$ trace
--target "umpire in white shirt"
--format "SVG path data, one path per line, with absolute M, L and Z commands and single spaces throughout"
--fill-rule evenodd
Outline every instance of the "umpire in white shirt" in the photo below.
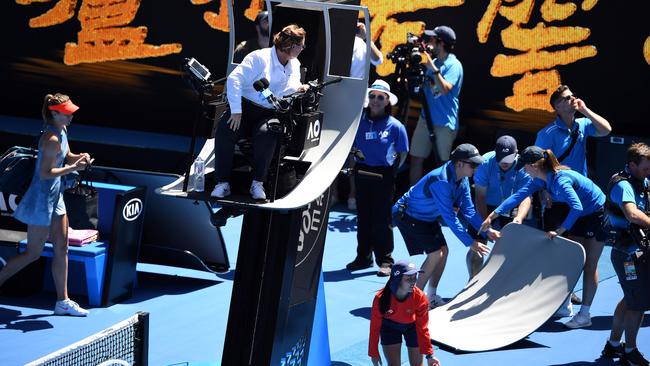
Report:
M 253 179 L 250 189 L 251 197 L 256 200 L 265 200 L 266 196 L 263 186 L 279 135 L 267 129 L 267 121 L 276 115 L 273 107 L 253 86 L 254 82 L 265 77 L 269 82 L 269 89 L 277 98 L 299 91 L 308 90 L 308 85 L 300 85 L 300 63 L 297 58 L 305 46 L 306 33 L 304 29 L 292 23 L 273 36 L 273 46 L 250 52 L 229 75 L 227 81 L 227 93 L 229 108 L 220 121 L 215 136 L 215 173 L 217 183 L 210 196 L 221 198 L 228 196 L 231 192 L 229 183 L 232 167 L 232 161 L 235 145 L 238 140 L 248 136 L 252 137 L 253 147 Z

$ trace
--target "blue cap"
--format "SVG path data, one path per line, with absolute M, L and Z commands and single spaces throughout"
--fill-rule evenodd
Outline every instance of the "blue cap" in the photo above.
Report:
M 424 34 L 431 37 L 435 37 L 442 40 L 444 42 L 449 45 L 454 45 L 456 42 L 456 36 L 454 30 L 448 26 L 441 25 L 436 27 L 432 30 L 425 30 Z
M 547 157 L 544 150 L 537 146 L 529 146 L 521 153 L 522 161 L 526 164 L 532 164 L 538 161 L 543 158 Z
M 496 160 L 499 163 L 513 163 L 517 155 L 517 144 L 516 140 L 512 137 L 508 135 L 503 135 L 497 139 L 495 148 Z
M 480 154 L 478 150 L 474 145 L 468 143 L 464 143 L 459 145 L 451 152 L 450 156 L 452 160 L 457 161 L 467 161 L 478 165 L 483 163 L 484 159 Z
M 398 289 L 403 275 L 410 275 L 418 273 L 422 273 L 425 271 L 418 270 L 415 264 L 410 262 L 406 260 L 400 260 L 393 264 L 391 269 L 391 273 L 389 281 L 389 286 L 392 292 L 396 293 Z

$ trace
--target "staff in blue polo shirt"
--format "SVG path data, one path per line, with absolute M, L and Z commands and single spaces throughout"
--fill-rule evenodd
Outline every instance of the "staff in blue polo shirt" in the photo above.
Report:
M 613 316 L 610 336 L 601 354 L 608 358 L 620 358 L 622 364 L 641 365 L 648 365 L 649 361 L 637 349 L 637 335 L 644 318 L 644 312 L 650 310 L 650 249 L 644 246 L 644 237 L 650 229 L 650 183 L 646 177 L 650 176 L 650 146 L 643 143 L 631 144 L 627 151 L 627 164 L 625 170 L 614 175 L 608 184 L 607 213 L 611 229 L 615 234 L 612 245 L 611 260 L 624 295 L 617 305 Z M 625 343 L 620 342 L 625 333 Z
M 463 81 L 463 67 L 461 63 L 453 52 L 456 44 L 456 35 L 453 29 L 445 25 L 436 27 L 432 30 L 425 30 L 423 36 L 428 52 L 422 53 L 426 70 L 426 79 L 423 85 L 424 96 L 426 100 L 412 137 L 410 156 L 410 182 L 413 186 L 422 177 L 424 160 L 433 152 L 435 161 L 439 163 L 447 161 L 459 128 L 459 97 Z
M 514 193 L 530 182 L 531 178 L 526 172 L 519 156 L 516 140 L 512 136 L 505 135 L 498 138 L 496 142 L 495 150 L 483 155 L 484 161 L 478 168 L 474 176 L 475 188 L 475 201 L 478 212 L 484 217 Z M 499 217 L 500 228 L 511 221 L 521 224 L 527 215 L 531 205 L 531 199 L 528 197 L 521 202 L 517 208 Z
M 551 150 L 544 150 L 536 146 L 531 146 L 522 151 L 522 160 L 525 164 L 526 172 L 534 179 L 507 199 L 492 212 L 483 223 L 481 230 L 488 230 L 492 221 L 500 215 L 510 210 L 535 192 L 544 189 L 549 193 L 554 202 L 563 202 L 569 205 L 570 211 L 560 226 L 547 232 L 547 236 L 551 239 L 558 235 L 568 234 L 585 248 L 586 256 L 586 262 L 584 267 L 583 286 L 583 303 L 579 312 L 565 326 L 572 328 L 588 327 L 592 325 L 589 310 L 596 292 L 598 284 L 598 275 L 597 268 L 598 260 L 602 252 L 606 235 L 604 229 L 604 211 L 605 195 L 591 180 L 574 171 L 560 164 Z
M 562 164 L 587 177 L 586 150 L 587 136 L 607 136 L 612 130 L 610 123 L 604 118 L 587 107 L 584 101 L 574 94 L 567 85 L 560 85 L 550 98 L 550 103 L 556 113 L 556 119 L 551 123 L 538 132 L 535 145 L 543 149 L 550 149 Z M 580 112 L 584 117 L 576 119 L 575 112 Z
M 550 103 L 556 113 L 555 120 L 538 132 L 535 145 L 543 149 L 550 149 L 555 155 L 560 163 L 587 177 L 586 149 L 587 136 L 607 136 L 612 130 L 610 123 L 604 118 L 587 107 L 584 101 L 577 96 L 565 85 L 560 85 L 550 97 Z M 544 200 L 543 230 L 547 231 L 556 227 L 559 223 L 556 218 L 565 216 L 568 211 L 568 206 L 561 204 L 554 206 L 546 193 Z M 580 112 L 584 117 L 576 118 L 576 112 Z
M 531 177 L 525 172 L 519 158 L 516 140 L 512 136 L 505 135 L 498 138 L 496 142 L 495 150 L 483 155 L 484 161 L 478 168 L 474 176 L 475 188 L 475 201 L 476 207 L 481 217 L 485 217 L 506 199 L 529 182 Z M 511 221 L 516 223 L 521 224 L 527 215 L 531 205 L 531 198 L 529 197 L 521 202 L 518 207 L 499 216 L 497 228 L 501 228 Z M 483 264 L 482 258 L 474 254 L 471 259 L 472 276 L 479 272 Z
M 478 240 L 473 239 L 467 232 L 466 228 L 457 215 L 456 209 L 476 230 L 480 227 L 482 218 L 476 211 L 472 202 L 468 177 L 472 176 L 479 165 L 483 162 L 483 158 L 473 145 L 465 143 L 458 146 L 451 152 L 451 160 L 426 175 L 397 201 L 393 208 L 395 222 L 403 237 L 410 255 L 426 253 L 427 257 L 420 268 L 424 271 L 417 281 L 417 285 L 421 290 L 429 282 L 427 291 L 430 307 L 444 305 L 444 301 L 437 293 L 437 287 L 443 272 L 448 255 L 447 243 L 443 235 L 439 221 L 444 222 L 464 245 L 481 257 L 489 253 L 489 247 Z M 496 238 L 497 232 L 490 230 L 489 235 L 492 239 Z
M 355 259 L 345 267 L 349 270 L 356 270 L 371 267 L 373 251 L 378 268 L 377 276 L 389 276 L 394 261 L 391 255 L 394 245 L 391 224 L 391 208 L 393 199 L 396 168 L 402 165 L 408 153 L 408 139 L 406 130 L 402 123 L 391 116 L 391 107 L 397 103 L 398 99 L 390 90 L 389 84 L 382 80 L 377 80 L 368 88 L 367 105 L 362 115 L 353 146 L 359 152 L 355 154 L 354 171 L 354 180 L 356 188 L 357 215 L 357 254 Z

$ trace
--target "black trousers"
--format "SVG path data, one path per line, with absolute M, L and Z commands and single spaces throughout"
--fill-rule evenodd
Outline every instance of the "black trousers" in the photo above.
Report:
M 357 218 L 357 259 L 371 261 L 373 251 L 377 265 L 394 263 L 391 253 L 394 247 L 393 234 L 391 226 L 391 212 L 394 190 L 394 183 L 395 179 L 393 167 L 374 167 L 356 163 L 354 177 L 356 186 Z M 365 176 L 357 172 L 360 170 L 380 174 L 384 177 L 380 179 Z
M 254 180 L 262 182 L 266 180 L 267 173 L 274 154 L 277 142 L 280 135 L 268 130 L 266 122 L 275 116 L 274 110 L 261 107 L 247 100 L 242 98 L 242 117 L 240 126 L 237 131 L 233 131 L 227 122 L 231 114 L 229 108 L 224 114 L 219 121 L 215 136 L 215 176 L 217 182 L 229 182 L 232 168 L 232 163 L 235 145 L 239 140 L 248 137 L 252 137 L 253 154 L 252 175 Z

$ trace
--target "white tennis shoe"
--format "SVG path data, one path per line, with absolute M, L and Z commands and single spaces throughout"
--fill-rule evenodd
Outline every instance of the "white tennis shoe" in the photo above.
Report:
M 69 299 L 65 299 L 67 300 L 57 301 L 55 305 L 54 312 L 55 315 L 66 315 L 84 317 L 88 315 L 89 311 L 81 307 L 75 302 Z

